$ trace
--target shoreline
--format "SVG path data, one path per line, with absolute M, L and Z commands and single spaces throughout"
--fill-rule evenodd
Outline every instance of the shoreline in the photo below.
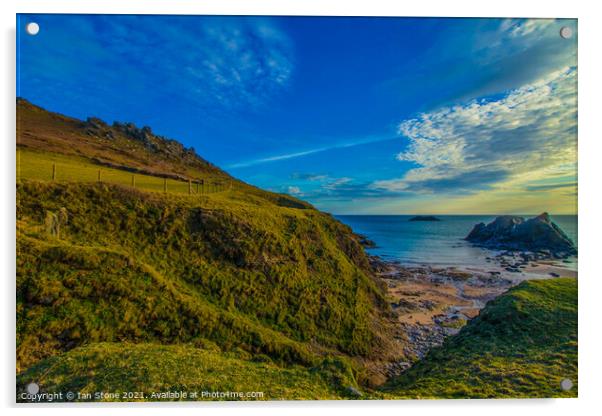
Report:
M 442 345 L 447 337 L 457 334 L 466 323 L 477 316 L 487 303 L 504 293 L 509 289 L 525 280 L 540 279 L 549 279 L 559 277 L 578 277 L 577 271 L 562 266 L 562 260 L 536 259 L 524 260 L 522 253 L 504 253 L 492 254 L 488 263 L 492 267 L 453 266 L 431 265 L 408 265 L 397 261 L 385 260 L 378 256 L 369 254 L 370 263 L 375 275 L 385 283 L 387 288 L 386 296 L 395 316 L 395 320 L 399 323 L 395 337 L 407 341 L 404 353 L 406 360 L 388 363 L 384 371 L 387 378 L 398 376 L 424 357 L 431 349 Z

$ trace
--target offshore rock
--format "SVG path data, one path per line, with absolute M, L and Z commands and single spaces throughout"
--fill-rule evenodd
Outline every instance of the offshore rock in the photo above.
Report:
M 573 242 L 550 218 L 549 213 L 543 213 L 538 216 L 527 220 L 518 216 L 500 216 L 488 224 L 480 223 L 475 226 L 465 239 L 477 245 L 491 249 L 517 251 L 528 251 L 538 253 L 549 258 L 563 258 L 578 254 Z

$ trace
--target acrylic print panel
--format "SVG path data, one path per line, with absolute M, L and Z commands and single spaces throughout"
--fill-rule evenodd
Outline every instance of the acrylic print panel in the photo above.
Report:
M 577 21 L 568 19 L 513 19 L 64 15 L 18 15 L 17 168 L 16 384 L 18 402 L 396 399 L 577 397 Z

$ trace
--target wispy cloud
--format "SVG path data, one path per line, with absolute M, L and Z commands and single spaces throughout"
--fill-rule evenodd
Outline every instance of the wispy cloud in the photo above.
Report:
M 328 151 L 347 148 L 391 140 L 391 137 L 387 136 L 388 137 L 372 137 L 335 144 L 328 146 L 323 146 L 311 149 L 282 154 L 249 160 L 231 164 L 226 167 L 228 169 L 233 169 L 249 167 L 263 164 L 297 158 Z
M 294 173 L 291 175 L 291 179 L 304 181 L 312 183 L 319 183 L 318 193 L 321 191 L 331 192 L 348 184 L 353 181 L 353 178 L 347 177 L 333 177 L 329 175 L 325 174 L 301 173 Z
M 422 106 L 414 111 L 431 111 L 437 107 L 457 104 L 481 97 L 503 93 L 537 81 L 551 72 L 563 67 L 577 65 L 576 51 L 577 21 L 573 19 L 472 19 L 468 21 L 458 21 L 458 30 L 454 34 L 439 40 L 436 46 L 421 52 L 420 59 L 410 63 L 412 68 L 404 68 L 398 77 L 385 81 L 382 90 L 404 98 L 403 102 L 417 100 Z M 562 39 L 558 33 L 563 26 L 569 26 L 575 34 L 571 39 Z
M 500 25 L 500 29 L 503 33 L 507 33 L 513 37 L 519 37 L 531 35 L 541 35 L 545 33 L 547 28 L 555 23 L 555 19 L 504 19 Z
M 293 172 L 295 173 L 291 174 L 291 179 L 300 180 L 305 180 L 313 182 L 316 181 L 321 181 L 326 180 L 330 177 L 329 176 L 325 174 L 305 173 Z
M 546 191 L 564 189 L 568 188 L 573 190 L 577 189 L 577 182 L 571 182 L 569 183 L 557 183 L 542 185 L 529 185 L 524 188 L 528 191 Z
M 576 69 L 567 68 L 552 73 L 540 80 L 512 91 L 499 100 L 475 100 L 463 105 L 448 107 L 404 121 L 399 126 L 399 133 L 410 141 L 407 150 L 396 155 L 398 160 L 415 166 L 398 179 L 377 181 L 372 185 L 376 188 L 392 191 L 408 191 L 428 193 L 469 193 L 501 186 L 507 183 L 527 182 L 544 177 L 549 178 L 564 176 L 575 171 L 576 157 L 577 106 L 576 101 Z
M 209 108 L 246 109 L 260 106 L 289 83 L 293 70 L 293 47 L 287 36 L 268 20 L 256 18 L 205 16 L 133 16 L 77 15 L 63 16 L 42 15 L 34 17 L 46 30 L 43 36 L 22 39 L 29 53 L 22 55 L 23 76 L 31 80 L 24 85 L 26 96 L 35 95 L 35 90 L 30 94 L 29 89 L 44 88 L 46 94 L 69 91 L 69 99 L 78 99 L 83 104 L 92 97 L 103 95 L 108 106 L 116 104 L 106 97 L 107 88 L 126 85 L 129 96 L 114 96 L 115 101 L 135 101 L 136 95 L 144 96 L 146 100 L 157 100 L 156 105 L 164 104 L 167 100 L 190 102 Z
M 243 162 L 235 163 L 226 167 L 229 169 L 233 169 L 253 166 L 271 162 L 275 162 L 290 159 L 296 158 L 309 155 L 321 152 L 335 148 L 333 147 L 322 147 L 320 148 L 314 149 L 284 154 L 251 160 Z
M 298 186 L 288 186 L 287 191 L 288 194 L 295 196 L 303 196 L 303 192 L 301 190 Z
M 297 173 L 291 174 L 291 179 L 295 181 L 296 186 L 288 186 L 286 192 L 309 199 L 317 203 L 321 201 L 348 201 L 355 200 L 359 198 L 382 198 L 394 194 L 399 196 L 399 192 L 388 192 L 372 187 L 370 182 L 362 181 L 346 176 L 338 177 L 322 173 Z M 302 190 L 302 192 L 296 192 Z
M 345 185 L 353 181 L 353 179 L 349 177 L 343 177 L 339 178 L 333 178 L 332 180 L 326 181 L 323 185 L 323 189 L 330 191 L 336 190 Z
M 206 25 L 203 29 L 199 43 L 204 45 L 196 58 L 189 61 L 185 69 L 189 72 L 199 86 L 209 87 L 209 91 L 198 88 L 199 93 L 212 95 L 224 104 L 231 106 L 238 104 L 260 104 L 273 93 L 288 83 L 293 68 L 291 43 L 285 35 L 267 22 L 248 21 L 244 20 L 232 23 L 228 20 Z

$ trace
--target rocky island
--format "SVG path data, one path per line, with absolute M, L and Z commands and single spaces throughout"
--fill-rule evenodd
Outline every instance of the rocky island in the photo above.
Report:
M 538 216 L 527 220 L 523 217 L 507 215 L 498 217 L 489 224 L 480 223 L 475 226 L 465 239 L 466 240 L 480 246 L 491 249 L 537 253 L 539 258 L 565 258 L 577 254 L 577 249 L 571 240 L 551 219 L 548 213 L 544 212 Z
M 415 216 L 411 218 L 410 217 L 409 221 L 415 221 L 434 222 L 440 221 L 442 220 L 434 216 Z

